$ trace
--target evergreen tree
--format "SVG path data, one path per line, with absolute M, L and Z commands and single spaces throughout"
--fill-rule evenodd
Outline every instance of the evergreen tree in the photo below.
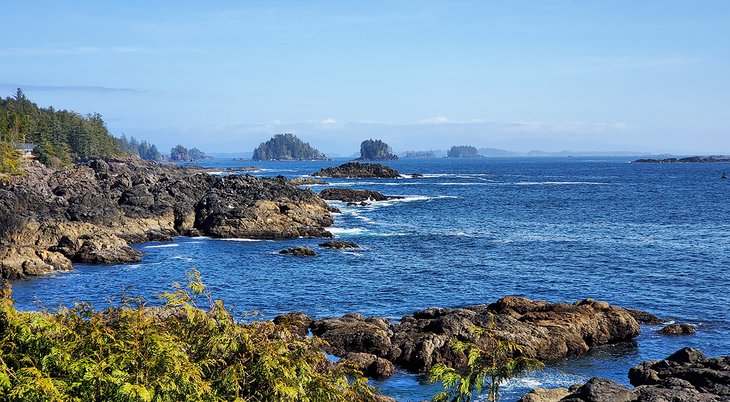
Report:
M 266 142 L 260 144 L 253 152 L 253 160 L 326 160 L 326 156 L 309 144 L 304 142 L 291 133 L 277 134 Z
M 392 153 L 391 147 L 381 140 L 376 140 L 370 139 L 362 142 L 360 149 L 360 158 L 357 160 L 394 160 L 398 159 L 398 156 Z

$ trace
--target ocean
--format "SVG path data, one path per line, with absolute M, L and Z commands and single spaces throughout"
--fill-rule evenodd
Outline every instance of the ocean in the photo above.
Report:
M 504 385 L 504 401 L 513 401 L 533 387 L 568 386 L 600 375 L 628 385 L 628 369 L 644 360 L 662 359 L 683 346 L 699 347 L 709 356 L 730 354 L 730 181 L 720 179 L 728 164 L 631 164 L 628 158 L 532 158 L 406 159 L 386 163 L 404 174 L 419 173 L 424 177 L 391 179 L 326 179 L 329 185 L 310 186 L 315 192 L 330 186 L 372 190 L 405 198 L 375 203 L 363 207 L 331 202 L 342 210 L 330 231 L 339 239 L 356 242 L 363 249 L 342 251 L 317 248 L 318 239 L 264 241 L 245 239 L 177 238 L 172 242 L 135 245 L 144 254 L 142 263 L 104 266 L 77 265 L 73 271 L 13 282 L 16 307 L 26 310 L 90 301 L 100 309 L 117 302 L 122 294 L 145 296 L 151 304 L 175 282 L 185 283 L 185 272 L 194 267 L 202 272 L 204 283 L 241 318 L 254 309 L 267 319 L 281 313 L 300 311 L 318 319 L 353 312 L 394 319 L 431 306 L 452 307 L 493 302 L 502 296 L 513 295 L 556 302 L 591 298 L 652 313 L 669 322 L 689 323 L 697 326 L 697 335 L 674 337 L 655 334 L 661 326 L 644 326 L 635 342 L 596 348 L 586 356 L 550 363 L 544 371 L 521 376 Z M 201 164 L 213 168 L 256 166 L 264 169 L 252 175 L 301 177 L 345 160 L 310 162 L 260 162 L 214 159 Z M 401 371 L 386 381 L 370 381 L 386 394 L 403 401 L 429 399 L 440 388 L 423 377 Z M 310 246 L 318 251 L 317 257 L 303 258 L 277 254 L 279 250 L 298 245 Z

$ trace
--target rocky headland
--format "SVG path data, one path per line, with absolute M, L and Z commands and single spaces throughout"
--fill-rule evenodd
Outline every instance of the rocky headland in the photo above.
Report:
M 72 262 L 95 263 L 123 263 L 140 261 L 140 254 L 131 248 L 129 244 L 155 240 L 168 240 L 173 236 L 207 236 L 223 238 L 251 238 L 274 239 L 305 237 L 332 237 L 325 229 L 334 222 L 325 202 L 312 191 L 297 187 L 283 177 L 259 178 L 246 175 L 215 176 L 171 165 L 164 165 L 138 160 L 110 160 L 94 159 L 62 169 L 51 169 L 34 162 L 27 166 L 25 174 L 0 187 L 0 275 L 4 278 L 13 278 L 71 269 Z
M 293 322 L 297 332 L 306 334 L 306 328 L 310 329 L 312 334 L 327 341 L 330 353 L 344 358 L 357 354 L 357 361 L 368 362 L 368 370 L 383 369 L 376 375 L 382 377 L 391 370 L 377 358 L 386 360 L 410 372 L 425 373 L 436 363 L 444 363 L 452 367 L 465 368 L 466 358 L 463 353 L 454 351 L 449 344 L 454 340 L 468 341 L 484 345 L 488 340 L 486 335 L 477 335 L 471 329 L 475 326 L 491 329 L 496 338 L 515 342 L 521 347 L 524 355 L 548 361 L 584 354 L 592 347 L 633 340 L 639 333 L 639 324 L 628 310 L 590 299 L 570 304 L 564 303 L 551 303 L 515 297 L 505 297 L 490 305 L 477 305 L 460 308 L 429 308 L 404 317 L 396 324 L 379 317 L 365 317 L 359 314 L 348 314 L 344 316 L 314 320 L 300 313 L 277 317 L 276 322 Z M 373 355 L 366 358 L 358 354 Z
M 336 178 L 398 178 L 402 176 L 394 169 L 381 164 L 372 163 L 349 162 L 339 166 L 324 168 L 319 171 L 312 174 L 314 176 Z
M 594 377 L 586 383 L 573 386 L 569 388 L 535 389 L 521 398 L 519 402 L 657 402 L 661 401 L 684 402 L 717 402 L 730 400 L 730 356 L 707 358 L 699 349 L 683 348 L 663 360 L 644 362 L 630 369 L 628 376 L 633 389 L 605 378 Z

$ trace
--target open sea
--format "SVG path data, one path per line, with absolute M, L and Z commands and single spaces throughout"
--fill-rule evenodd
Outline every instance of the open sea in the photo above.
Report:
M 364 249 L 351 251 L 318 249 L 318 239 L 263 241 L 244 239 L 176 238 L 172 243 L 148 243 L 134 246 L 145 253 L 141 264 L 77 266 L 74 271 L 13 282 L 17 308 L 29 310 L 88 300 L 101 309 L 123 293 L 146 296 L 151 302 L 174 282 L 185 283 L 185 273 L 193 266 L 202 272 L 204 282 L 239 315 L 254 309 L 268 319 L 285 312 L 301 311 L 318 318 L 353 312 L 396 319 L 431 306 L 453 307 L 492 302 L 503 296 L 514 295 L 557 302 L 592 298 L 653 313 L 665 320 L 697 325 L 695 336 L 669 337 L 654 333 L 662 326 L 644 326 L 636 342 L 597 348 L 588 355 L 549 364 L 544 371 L 518 377 L 505 385 L 504 401 L 514 401 L 533 387 L 569 386 L 597 375 L 628 384 L 628 369 L 644 360 L 663 358 L 685 345 L 700 348 L 709 356 L 730 355 L 730 181 L 719 178 L 729 164 L 631 164 L 627 158 L 548 158 L 406 159 L 386 163 L 404 174 L 421 173 L 425 177 L 392 179 L 328 179 L 329 185 L 310 187 L 318 192 L 326 186 L 373 190 L 406 198 L 352 208 L 338 202 L 331 203 L 342 210 L 330 231 L 338 238 L 358 243 Z M 258 162 L 215 159 L 201 164 L 210 167 L 256 166 L 265 169 L 253 175 L 299 177 L 345 162 Z M 371 381 L 384 393 L 404 401 L 428 399 L 440 388 L 421 377 L 400 371 L 386 382 Z M 311 259 L 276 254 L 279 250 L 297 245 L 311 246 L 319 252 Z

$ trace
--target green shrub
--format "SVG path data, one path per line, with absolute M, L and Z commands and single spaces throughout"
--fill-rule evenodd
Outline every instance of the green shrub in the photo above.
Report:
M 142 299 L 125 298 L 120 306 L 96 312 L 89 304 L 77 303 L 74 307 L 42 312 L 19 312 L 14 307 L 9 283 L 0 292 L 0 401 L 308 401 L 369 401 L 375 399 L 375 391 L 355 372 L 346 372 L 346 367 L 330 364 L 322 351 L 323 341 L 312 338 L 301 338 L 270 322 L 237 323 L 221 301 L 213 299 L 201 282 L 199 272 L 192 271 L 187 288 L 176 286 L 172 292 L 163 294 L 164 307 L 147 307 Z M 206 310 L 199 308 L 196 303 L 205 300 Z

